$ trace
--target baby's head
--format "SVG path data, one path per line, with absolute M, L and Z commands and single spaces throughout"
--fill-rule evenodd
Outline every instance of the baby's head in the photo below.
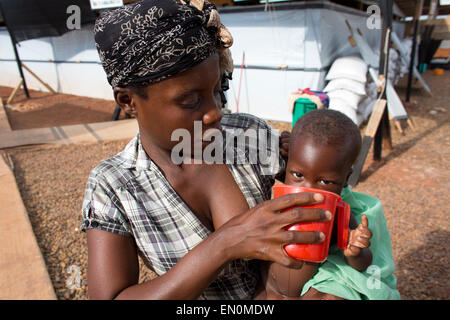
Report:
M 361 148 L 361 136 L 358 127 L 346 116 L 342 113 L 337 111 L 326 109 L 321 109 L 308 112 L 297 121 L 292 131 L 289 149 L 289 159 L 287 164 L 286 173 L 285 184 L 319 189 L 340 194 L 343 187 L 347 185 L 348 179 L 352 171 L 352 167 L 358 156 Z

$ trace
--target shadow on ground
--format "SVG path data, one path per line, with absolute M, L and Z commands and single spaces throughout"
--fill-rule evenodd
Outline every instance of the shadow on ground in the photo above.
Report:
M 21 113 L 20 108 L 7 109 L 8 119 L 13 130 L 17 130 L 35 128 L 52 127 L 68 125 L 73 125 L 81 123 L 89 123 L 96 122 L 111 121 L 114 108 L 114 106 L 111 106 L 111 111 L 107 112 L 99 110 L 88 109 L 78 105 L 65 103 L 57 103 L 47 107 Z
M 440 299 L 450 300 L 450 280 L 448 271 L 450 266 L 448 257 L 450 253 L 447 244 L 450 239 L 450 232 L 439 229 L 427 233 L 424 244 L 418 248 L 410 251 L 396 262 L 396 275 L 398 282 L 398 290 L 400 291 L 402 299 L 431 299 L 435 300 Z
M 445 125 L 449 122 L 447 121 L 442 121 L 436 126 L 427 130 L 424 132 L 407 141 L 397 145 L 395 145 L 388 155 L 382 157 L 382 159 L 378 161 L 372 161 L 368 167 L 364 169 L 360 177 L 359 182 L 363 182 L 385 165 L 391 160 L 396 158 L 407 152 L 422 140 L 431 134 L 435 132 Z M 370 159 L 369 155 L 367 158 Z

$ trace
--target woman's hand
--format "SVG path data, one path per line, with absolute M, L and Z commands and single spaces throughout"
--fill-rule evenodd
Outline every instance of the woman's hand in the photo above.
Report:
M 289 145 L 291 133 L 287 131 L 283 131 L 280 136 L 280 140 L 279 144 L 280 148 L 280 153 L 283 158 L 287 161 L 289 152 Z
M 315 243 L 323 240 L 318 232 L 300 232 L 283 230 L 285 226 L 296 222 L 317 221 L 325 221 L 331 219 L 331 215 L 327 215 L 324 210 L 298 208 L 281 213 L 282 210 L 296 205 L 308 205 L 321 202 L 324 198 L 320 194 L 315 199 L 313 193 L 299 193 L 284 196 L 265 202 L 242 214 L 231 219 L 192 249 L 169 270 L 164 274 L 154 279 L 138 284 L 139 272 L 137 251 L 133 239 L 101 230 L 91 229 L 87 231 L 89 254 L 88 284 L 90 297 L 94 299 L 126 299 L 130 300 L 141 299 L 196 299 L 217 277 L 223 268 L 229 261 L 241 258 L 250 258 L 274 261 L 289 267 L 297 268 L 301 267 L 302 262 L 289 257 L 283 249 L 283 245 L 287 243 Z
M 289 231 L 285 230 L 286 226 L 299 222 L 328 221 L 331 219 L 331 213 L 321 209 L 308 209 L 297 207 L 285 212 L 280 212 L 294 206 L 304 206 L 319 203 L 323 201 L 323 195 L 312 193 L 297 193 L 287 195 L 259 204 L 247 212 L 235 217 L 216 230 L 216 235 L 228 244 L 225 250 L 229 260 L 244 258 L 272 261 L 291 268 L 301 268 L 303 261 L 297 260 L 288 256 L 283 247 L 285 244 L 292 243 L 308 244 L 324 241 L 325 237 L 323 233 L 319 232 L 311 232 Z

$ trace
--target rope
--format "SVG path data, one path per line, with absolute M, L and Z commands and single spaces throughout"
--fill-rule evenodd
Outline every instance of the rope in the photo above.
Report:
M 242 60 L 240 78 L 238 90 L 237 104 L 237 108 L 236 112 L 239 112 L 239 107 L 240 95 L 242 83 L 243 73 L 244 69 L 245 57 L 245 52 L 244 50 Z

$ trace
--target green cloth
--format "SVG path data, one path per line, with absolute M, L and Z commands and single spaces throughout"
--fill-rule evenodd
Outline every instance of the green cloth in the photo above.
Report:
M 342 200 L 350 205 L 352 213 L 359 225 L 363 214 L 367 215 L 369 228 L 372 232 L 371 244 L 370 247 L 373 257 L 372 265 L 364 272 L 360 272 L 352 268 L 345 262 L 342 250 L 335 245 L 330 247 L 329 254 L 326 261 L 321 264 L 315 276 L 304 285 L 301 295 L 305 293 L 312 287 L 322 292 L 330 294 L 349 300 L 383 300 L 400 299 L 400 295 L 396 288 L 397 281 L 394 275 L 394 264 L 391 247 L 391 241 L 384 213 L 381 204 L 379 200 L 371 196 L 353 191 L 349 187 L 345 187 L 341 194 Z

